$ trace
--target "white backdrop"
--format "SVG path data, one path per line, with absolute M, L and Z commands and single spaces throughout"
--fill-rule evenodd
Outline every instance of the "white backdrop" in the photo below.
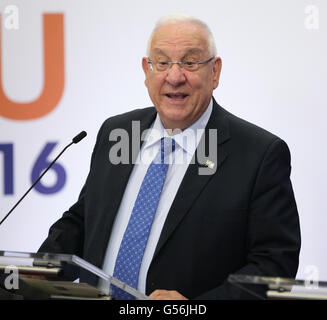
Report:
M 148 37 L 157 18 L 170 13 L 183 13 L 196 16 L 208 23 L 216 39 L 219 54 L 224 62 L 220 84 L 214 93 L 216 100 L 229 111 L 278 135 L 288 143 L 292 156 L 292 179 L 300 216 L 303 242 L 297 278 L 320 276 L 320 280 L 327 280 L 327 261 L 325 251 L 327 221 L 326 216 L 327 207 L 325 199 L 327 186 L 325 127 L 326 120 L 327 48 L 327 3 L 323 0 L 220 0 L 213 1 L 167 0 L 159 5 L 157 1 L 59 0 L 55 1 L 45 0 L 0 0 L 2 56 L 2 87 L 8 99 L 17 103 L 34 102 L 41 93 L 44 83 L 43 27 L 42 13 L 61 13 L 64 17 L 64 44 L 65 78 L 63 95 L 53 111 L 42 117 L 28 120 L 9 119 L 1 116 L 5 100 L 0 99 L 0 220 L 31 184 L 31 173 L 37 159 L 47 143 L 57 142 L 57 147 L 48 155 L 51 160 L 81 129 L 88 132 L 87 138 L 66 152 L 59 161 L 67 175 L 66 183 L 59 191 L 51 194 L 43 194 L 34 189 L 0 228 L 0 250 L 36 251 L 46 236 L 49 228 L 76 199 L 88 172 L 90 157 L 99 126 L 107 117 L 140 107 L 152 105 L 145 88 L 141 60 L 145 52 Z M 13 147 L 13 191 L 8 190 L 10 177 L 5 179 L 5 144 Z M 52 169 L 44 179 L 43 185 L 50 186 L 56 183 L 58 177 Z

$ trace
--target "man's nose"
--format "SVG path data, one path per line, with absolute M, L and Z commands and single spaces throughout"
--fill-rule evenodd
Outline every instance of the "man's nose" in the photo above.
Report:
M 184 71 L 178 64 L 174 64 L 168 69 L 168 73 L 166 79 L 166 80 L 170 85 L 174 86 L 178 86 L 186 81 L 186 77 L 185 76 Z

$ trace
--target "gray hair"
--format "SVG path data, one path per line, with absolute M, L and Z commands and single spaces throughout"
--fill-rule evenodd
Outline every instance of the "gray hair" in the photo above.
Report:
M 217 51 L 215 41 L 212 33 L 208 25 L 199 19 L 191 16 L 180 14 L 170 14 L 172 15 L 165 16 L 159 19 L 156 24 L 152 32 L 148 41 L 147 48 L 147 56 L 149 56 L 152 42 L 155 32 L 160 28 L 164 26 L 172 24 L 185 23 L 196 24 L 201 26 L 206 30 L 207 34 L 207 38 L 209 46 L 209 52 L 211 56 L 215 56 L 217 55 Z

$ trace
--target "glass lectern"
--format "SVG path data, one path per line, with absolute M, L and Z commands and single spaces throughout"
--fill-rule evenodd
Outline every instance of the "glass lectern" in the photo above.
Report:
M 291 300 L 307 299 L 314 300 L 318 299 L 321 300 L 327 300 L 327 282 L 310 279 L 304 280 L 276 277 L 253 276 L 237 274 L 231 274 L 228 279 L 229 283 L 242 290 L 250 296 L 260 299 L 268 299 Z M 263 291 L 265 294 L 261 295 Z
M 5 251 L 0 251 L 0 299 L 86 299 L 107 300 L 116 299 L 113 295 L 113 286 L 117 287 L 131 295 L 135 300 L 149 300 L 150 298 L 142 293 L 117 279 L 105 273 L 100 269 L 77 256 L 65 254 L 37 253 L 32 253 Z

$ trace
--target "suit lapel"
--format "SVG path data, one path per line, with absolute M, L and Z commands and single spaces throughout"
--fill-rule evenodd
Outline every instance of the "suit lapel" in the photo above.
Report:
M 205 139 L 206 150 L 208 150 L 209 141 L 208 143 L 209 129 L 217 129 L 217 141 L 218 145 L 217 152 L 217 164 L 216 172 L 211 175 L 199 175 L 199 167 L 204 166 L 204 164 L 198 162 L 197 151 L 195 154 L 187 170 L 180 186 L 171 207 L 166 220 L 157 245 L 153 258 L 154 259 L 176 228 L 193 205 L 202 191 L 210 180 L 216 173 L 227 157 L 228 155 L 223 144 L 225 142 L 230 138 L 229 131 L 229 124 L 227 119 L 222 115 L 221 108 L 214 100 L 213 109 L 202 139 Z

